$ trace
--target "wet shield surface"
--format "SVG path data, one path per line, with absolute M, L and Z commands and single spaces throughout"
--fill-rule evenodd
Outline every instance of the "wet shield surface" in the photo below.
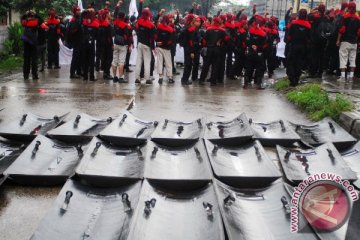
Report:
M 300 149 L 292 150 L 277 146 L 277 150 L 280 161 L 285 173 L 287 179 L 296 183 L 298 183 L 311 176 L 315 174 L 328 173 L 334 173 L 340 176 L 344 179 L 349 180 L 356 180 L 357 178 L 356 173 L 352 171 L 348 165 L 344 160 L 340 154 L 332 143 L 327 143 L 313 149 L 307 150 Z
M 253 240 L 264 239 L 262 240 L 281 239 L 285 240 L 296 239 L 300 240 L 307 239 L 317 239 L 313 232 L 309 228 L 303 233 L 290 233 L 290 213 L 289 205 L 287 206 L 283 202 L 290 203 L 291 198 L 286 191 L 281 180 L 277 181 L 267 188 L 255 190 L 242 190 L 230 187 L 224 184 L 219 181 L 215 180 L 216 184 L 216 191 L 221 212 L 229 240 Z
M 187 192 L 173 192 L 158 188 L 154 185 L 150 185 L 148 181 L 144 181 L 138 207 L 135 212 L 134 220 L 131 225 L 129 240 L 140 240 L 144 239 L 149 240 L 169 239 L 174 240 L 224 240 L 224 235 L 223 226 L 215 193 L 212 184 L 210 184 L 198 190 Z
M 78 115 L 74 118 L 70 120 L 66 123 L 57 128 L 50 131 L 48 133 L 49 136 L 56 139 L 69 142 L 77 142 L 85 140 L 90 139 L 95 136 L 111 123 L 114 120 L 110 117 L 106 119 L 100 119 L 92 117 L 83 113 Z
M 221 147 L 206 140 L 206 146 L 212 167 L 216 176 L 223 182 L 235 187 L 259 187 L 268 185 L 277 179 L 282 176 L 280 172 L 275 165 L 267 155 L 259 141 L 255 141 L 244 144 L 240 147 Z
M 188 188 L 197 188 L 205 185 L 212 179 L 212 175 L 208 158 L 202 141 L 200 141 L 190 147 L 182 147 L 176 148 L 166 147 L 150 142 L 148 144 L 148 148 L 146 156 L 145 178 L 151 179 L 159 184 L 165 185 L 168 188 L 174 189 L 175 188 L 181 189 Z
M 118 188 L 97 188 L 86 186 L 69 179 L 60 192 L 55 202 L 30 239 L 37 240 L 91 239 L 113 240 L 116 239 L 126 240 L 129 232 L 129 225 L 132 219 L 133 209 L 137 206 L 141 183 L 139 182 L 133 184 L 126 187 Z
M 68 144 L 39 135 L 22 153 L 16 160 L 4 173 L 8 175 L 12 180 L 22 184 L 31 185 L 56 185 L 65 182 L 68 177 L 74 174 L 76 166 L 77 166 L 87 146 L 74 145 Z
M 250 125 L 245 113 L 232 120 L 227 122 L 211 122 L 206 124 L 205 134 L 204 138 L 207 139 L 216 144 L 223 145 L 238 145 L 242 143 L 246 142 L 252 139 L 253 134 Z
M 292 146 L 295 142 L 300 141 L 300 137 L 294 131 L 287 122 L 282 120 L 267 123 L 253 122 L 250 118 L 249 122 L 254 134 L 254 139 L 258 140 L 265 146 L 275 146 L 278 144 L 284 146 Z
M 4 171 L 12 164 L 25 148 L 26 146 L 25 144 L 12 142 L 4 140 L 5 141 L 0 140 L 0 177 L 2 176 Z
M 144 144 L 151 135 L 155 129 L 159 122 L 155 122 L 142 120 L 134 116 L 130 112 L 126 112 L 115 120 L 107 127 L 100 133 L 100 137 L 111 143 L 124 146 L 135 146 L 139 145 Z
M 165 120 L 161 122 L 154 132 L 151 137 L 153 141 L 165 146 L 174 147 L 184 146 L 193 144 L 199 140 L 203 136 L 203 132 L 204 128 L 202 119 L 199 119 L 193 122 L 183 122 L 173 121 L 165 119 Z
M 89 147 L 75 172 L 83 179 L 86 180 L 89 184 L 97 186 L 120 186 L 143 178 L 144 165 L 146 150 L 146 145 L 131 148 L 127 147 L 128 148 L 114 146 L 98 138 L 94 138 L 91 142 Z
M 360 142 L 357 143 L 357 144 L 350 148 L 341 152 L 342 157 L 352 170 L 357 174 L 358 180 L 357 180 L 353 183 L 359 191 L 360 189 Z
M 292 123 L 291 125 L 296 132 L 300 136 L 302 141 L 313 146 L 318 146 L 326 142 L 330 142 L 334 144 L 336 148 L 341 149 L 347 148 L 353 145 L 357 140 L 353 137 L 345 130 L 341 127 L 335 122 L 329 118 L 326 118 L 312 125 L 300 125 Z
M 59 116 L 55 116 L 52 118 L 46 118 L 42 117 L 29 113 L 28 113 L 13 119 L 8 120 L 10 121 L 5 122 L 0 125 L 0 136 L 2 136 L 9 139 L 23 141 L 29 141 L 33 140 L 36 136 L 40 134 L 44 135 L 50 130 L 61 124 L 67 115 Z

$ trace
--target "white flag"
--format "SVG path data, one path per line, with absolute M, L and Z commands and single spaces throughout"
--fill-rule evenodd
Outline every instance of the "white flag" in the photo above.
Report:
M 81 13 L 83 11 L 83 7 L 82 0 L 78 0 L 78 6 L 79 6 Z
M 138 17 L 138 12 L 136 2 L 136 0 L 131 0 L 129 7 L 129 14 L 130 16 L 135 15 L 135 17 Z

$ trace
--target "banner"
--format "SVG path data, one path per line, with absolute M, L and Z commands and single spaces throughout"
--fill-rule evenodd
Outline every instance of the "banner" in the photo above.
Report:
M 138 12 L 136 2 L 136 0 L 131 0 L 129 7 L 129 16 L 135 15 L 135 17 L 138 17 Z
M 82 0 L 78 0 L 78 3 L 77 3 L 79 7 L 81 12 L 83 11 L 83 7 Z

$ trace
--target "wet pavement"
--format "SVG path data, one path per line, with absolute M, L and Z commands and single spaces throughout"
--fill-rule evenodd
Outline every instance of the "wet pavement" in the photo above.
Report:
M 134 115 L 147 120 L 161 120 L 165 118 L 184 121 L 190 121 L 205 116 L 206 121 L 219 120 L 229 120 L 244 112 L 251 118 L 258 122 L 264 122 L 282 119 L 302 123 L 309 123 L 304 114 L 284 99 L 282 95 L 270 89 L 261 91 L 253 89 L 243 90 L 239 80 L 229 82 L 213 87 L 207 86 L 200 86 L 196 83 L 190 86 L 181 87 L 180 80 L 181 76 L 175 77 L 176 83 L 170 86 L 165 80 L 161 87 L 155 80 L 153 85 L 147 85 L 135 86 L 133 73 L 129 75 L 130 84 L 121 84 L 100 80 L 93 82 L 85 82 L 81 79 L 69 80 L 69 68 L 63 66 L 61 70 L 51 70 L 39 75 L 41 80 L 32 80 L 24 81 L 21 74 L 16 74 L 3 79 L 0 84 L 0 109 L 5 108 L 0 113 L 1 120 L 19 116 L 25 113 L 30 112 L 47 117 L 71 112 L 67 119 L 74 117 L 78 113 L 83 112 L 95 117 L 104 118 L 119 115 L 129 107 L 129 103 L 134 97 L 134 102 L 130 110 Z M 61 186 L 49 188 L 40 188 L 15 185 L 7 180 L 0 188 L 0 239 L 29 239 L 43 217 L 59 193 Z M 273 160 L 277 159 L 274 149 L 269 149 L 269 157 Z M 278 72 L 279 76 L 284 72 Z

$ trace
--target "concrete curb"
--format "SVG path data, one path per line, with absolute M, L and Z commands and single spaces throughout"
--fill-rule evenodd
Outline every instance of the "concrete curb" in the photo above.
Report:
M 345 112 L 340 115 L 339 122 L 341 126 L 357 139 L 360 139 L 360 113 L 358 112 L 353 112 Z

